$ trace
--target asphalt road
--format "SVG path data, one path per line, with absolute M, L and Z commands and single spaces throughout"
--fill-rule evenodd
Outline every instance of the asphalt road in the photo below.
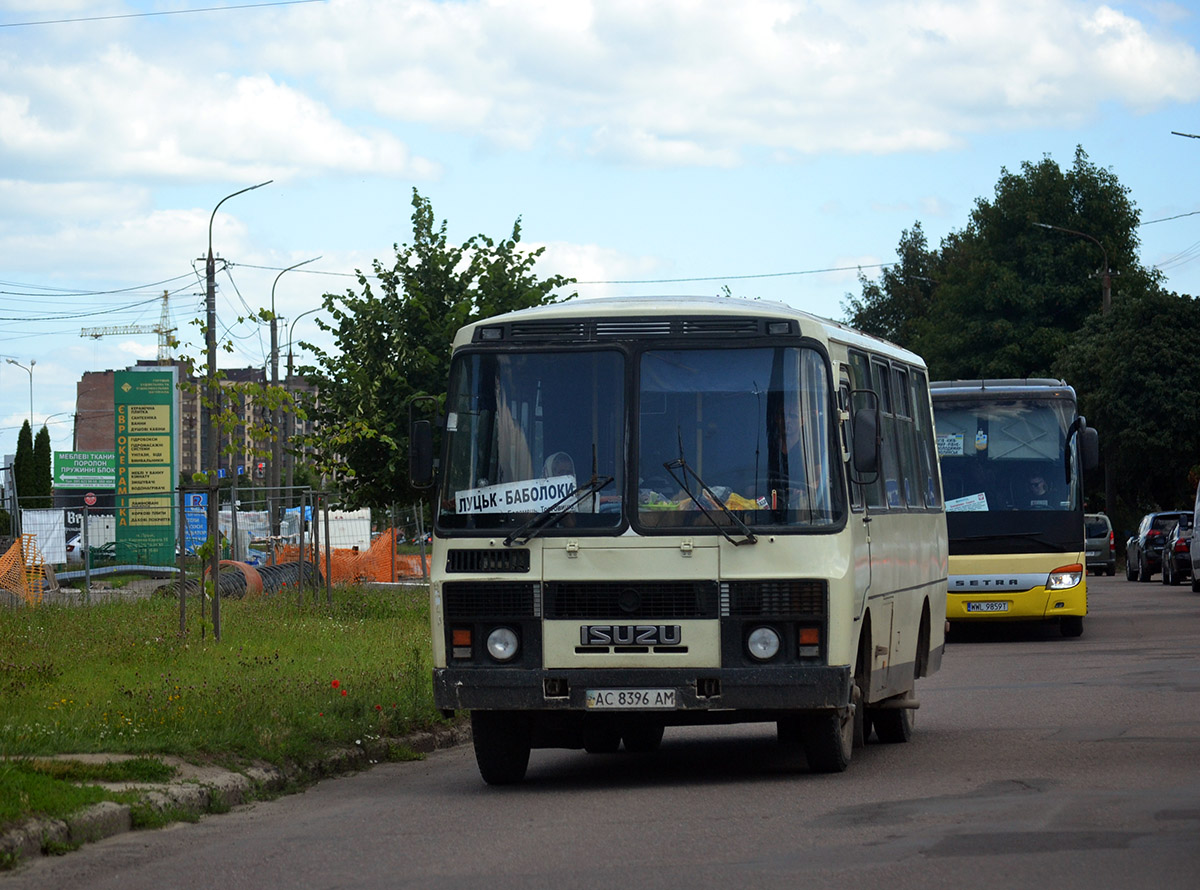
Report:
M 1118 578 L 1089 578 L 1092 611 L 1081 639 L 1062 639 L 1054 628 L 1022 627 L 953 634 L 940 674 L 920 683 L 917 731 L 908 745 L 870 744 L 840 776 L 790 772 L 778 753 L 772 726 L 669 730 L 660 751 L 651 755 L 592 755 L 571 751 L 534 751 L 526 784 L 490 789 L 479 780 L 470 746 L 434 753 L 421 763 L 383 765 L 274 801 L 257 803 L 189 825 L 119 836 L 0 878 L 1 888 L 156 890 L 166 888 L 543 888 L 914 887 L 1195 888 L 1200 886 L 1200 596 L 1187 588 L 1129 582 Z

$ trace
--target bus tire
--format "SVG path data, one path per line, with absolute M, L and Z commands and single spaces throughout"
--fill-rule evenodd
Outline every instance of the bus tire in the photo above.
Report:
M 827 773 L 843 772 L 848 766 L 853 753 L 854 717 L 849 708 L 818 712 L 805 722 L 802 739 L 802 743 L 810 770 L 814 772 Z
M 873 711 L 871 718 L 879 741 L 886 744 L 906 743 L 910 740 L 914 726 L 914 710 L 909 708 L 878 708 Z
M 1060 635 L 1069 638 L 1080 637 L 1083 632 L 1083 616 L 1064 616 L 1059 619 Z
M 585 725 L 583 732 L 583 746 L 585 751 L 590 754 L 611 754 L 617 752 L 621 743 L 621 733 L 618 727 L 608 722 Z
M 665 727 L 662 723 L 648 722 L 635 722 L 625 727 L 622 733 L 622 737 L 625 749 L 628 753 L 651 753 L 658 750 L 663 739 Z
M 519 783 L 525 778 L 531 750 L 531 729 L 528 716 L 519 712 L 499 711 L 473 711 L 471 715 L 473 743 L 478 769 L 483 780 L 490 785 L 502 785 Z

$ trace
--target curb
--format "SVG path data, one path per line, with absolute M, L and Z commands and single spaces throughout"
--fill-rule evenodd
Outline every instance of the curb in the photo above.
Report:
M 371 739 L 352 746 L 330 750 L 315 762 L 279 767 L 256 765 L 239 771 L 211 766 L 198 767 L 176 757 L 157 756 L 161 760 L 177 767 L 180 774 L 168 783 L 93 783 L 117 791 L 142 791 L 140 805 L 157 813 L 187 818 L 213 814 L 273 794 L 286 793 L 325 778 L 360 771 L 389 759 L 389 752 L 398 745 L 420 754 L 463 744 L 471 739 L 470 722 L 463 721 L 395 739 Z M 0 863 L 7 859 L 18 864 L 40 856 L 61 854 L 92 842 L 135 830 L 133 824 L 133 805 L 108 801 L 94 804 L 64 819 L 31 819 L 0 834 Z M 83 760 L 101 758 L 105 755 L 63 755 L 63 759 Z

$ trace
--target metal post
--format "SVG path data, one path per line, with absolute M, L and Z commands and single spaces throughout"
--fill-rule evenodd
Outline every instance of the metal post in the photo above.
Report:
M 81 535 L 81 544 L 83 557 L 84 573 L 84 592 L 85 602 L 90 602 L 90 566 L 91 568 L 89 537 L 88 527 L 89 523 L 89 508 L 85 503 L 83 511 Z
M 327 605 L 332 606 L 331 587 L 331 577 L 332 571 L 329 508 L 328 498 L 326 498 L 324 524 L 325 522 L 325 535 L 326 589 Z
M 184 489 L 181 485 L 178 489 L 179 505 L 178 511 L 179 517 L 179 532 L 177 561 L 178 575 L 179 621 L 179 631 L 181 637 L 186 634 L 186 584 L 185 561 L 187 528 L 185 504 L 186 496 Z
M 299 579 L 298 583 L 299 589 L 299 601 L 302 605 L 305 580 L 305 520 L 306 502 L 307 493 L 301 495 L 299 507 L 300 512 L 299 517 L 300 522 L 299 529 L 299 550 L 298 563 Z

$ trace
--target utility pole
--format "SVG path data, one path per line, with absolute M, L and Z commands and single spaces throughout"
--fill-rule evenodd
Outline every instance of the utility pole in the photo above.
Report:
M 208 433 L 204 470 L 209 481 L 208 538 L 212 545 L 210 570 L 213 587 L 213 603 L 212 610 L 214 638 L 220 640 L 220 622 L 218 574 L 220 557 L 217 458 L 219 437 L 220 389 L 216 374 L 217 352 L 215 286 L 215 263 L 212 242 L 212 228 L 216 213 L 223 203 L 233 197 L 269 184 L 274 180 L 269 180 L 227 195 L 216 205 L 210 217 L 206 271 L 206 345 L 207 349 L 206 398 L 201 400 L 202 416 L 202 429 Z
M 1091 241 L 1101 248 L 1103 259 L 1103 266 L 1101 275 L 1102 293 L 1102 316 L 1106 317 L 1111 314 L 1111 271 L 1107 251 L 1102 242 L 1092 235 L 1079 231 L 1063 227 L 1037 222 L 1033 224 L 1044 229 L 1059 231 L 1077 236 Z M 1106 459 L 1104 463 L 1105 507 L 1107 512 L 1111 515 L 1116 506 L 1115 479 L 1111 461 Z

